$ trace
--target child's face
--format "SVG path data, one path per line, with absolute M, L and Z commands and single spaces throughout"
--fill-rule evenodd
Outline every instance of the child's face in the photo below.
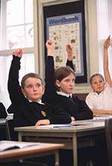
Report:
M 25 84 L 24 89 L 22 89 L 23 94 L 30 100 L 32 101 L 36 101 L 42 98 L 42 97 L 44 93 L 44 86 L 42 84 L 41 80 L 36 78 L 29 77 L 29 78 L 25 80 Z
M 94 92 L 98 93 L 98 94 L 104 90 L 105 85 L 105 81 L 99 76 L 94 76 L 96 77 L 93 77 L 92 81 L 91 86 Z
M 75 77 L 71 72 L 71 74 L 60 81 L 58 80 L 56 81 L 56 85 L 59 87 L 60 91 L 65 93 L 68 94 L 72 94 L 73 92 L 74 85 L 75 81 Z

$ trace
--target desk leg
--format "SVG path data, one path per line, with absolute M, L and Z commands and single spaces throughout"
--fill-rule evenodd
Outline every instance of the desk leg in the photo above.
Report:
M 22 141 L 22 136 L 20 132 L 18 132 L 18 141 Z
M 59 166 L 59 152 L 58 149 L 55 153 L 55 166 Z
M 76 134 L 73 134 L 73 141 L 72 139 L 73 143 L 72 141 L 73 151 L 73 166 L 78 166 L 78 165 L 77 161 L 78 163 L 77 158 L 77 139 Z

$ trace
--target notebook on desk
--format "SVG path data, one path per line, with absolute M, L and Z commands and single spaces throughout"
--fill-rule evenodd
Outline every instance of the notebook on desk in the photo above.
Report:
M 39 143 L 29 142 L 24 142 L 14 141 L 2 140 L 4 141 L 0 141 L 0 152 L 13 149 L 19 148 L 23 148 L 31 146 L 35 146 L 39 145 Z
M 88 124 L 89 123 L 86 123 L 90 121 L 86 121 L 82 120 L 84 121 L 74 121 L 74 123 L 70 124 L 72 123 L 66 124 L 56 124 L 44 125 L 38 126 L 35 128 L 40 129 L 48 129 L 55 128 L 53 129 L 63 128 L 67 128 L 75 126 L 79 126 Z
M 71 127 L 73 125 L 69 124 L 52 124 L 48 125 L 42 125 L 35 127 L 39 129 L 44 129 L 57 128 L 67 127 Z

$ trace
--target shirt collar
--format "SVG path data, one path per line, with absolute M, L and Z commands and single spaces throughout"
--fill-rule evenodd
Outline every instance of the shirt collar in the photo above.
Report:
M 68 97 L 72 97 L 72 94 L 68 94 L 60 91 L 55 92 L 60 95 Z
M 44 106 L 44 104 L 40 98 L 39 100 L 35 101 L 39 104 L 43 104 Z M 29 100 L 29 102 L 33 102 L 34 101 Z

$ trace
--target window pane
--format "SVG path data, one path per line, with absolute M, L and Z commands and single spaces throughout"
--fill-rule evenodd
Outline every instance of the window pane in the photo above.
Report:
M 33 24 L 29 25 L 23 26 L 18 26 L 7 28 L 7 48 L 10 49 L 21 47 L 21 48 L 26 47 L 33 47 Z
M 10 66 L 12 58 L 12 56 L 0 56 L 0 71 L 2 71 L 0 75 L 0 81 L 1 79 L 0 84 L 0 102 L 4 102 L 2 103 L 4 104 L 7 109 L 8 107 L 9 106 L 11 102 L 10 101 L 8 92 L 7 87 L 7 83 L 9 71 Z M 32 54 L 24 54 L 21 60 L 21 64 L 20 75 L 19 73 L 20 79 L 19 79 L 21 82 L 21 79 L 23 76 L 24 75 L 27 73 L 31 72 L 35 72 L 34 63 L 34 55 Z
M 33 33 L 34 35 L 33 30 L 33 25 L 28 25 L 25 27 L 26 37 L 25 46 L 28 46 L 26 47 L 31 46 L 32 48 L 33 44 L 33 41 L 34 37 Z
M 33 1 L 31 0 L 25 0 L 25 23 L 32 23 L 33 21 L 33 11 L 32 13 L 33 9 Z
M 23 24 L 24 22 L 24 0 L 8 0 L 7 3 L 7 25 L 9 26 L 10 25 L 14 25 Z
M 26 74 L 30 72 L 35 72 L 35 68 L 34 55 L 32 54 L 24 54 L 22 57 L 21 61 L 21 65 L 20 76 L 20 81 L 22 77 Z
M 32 47 L 34 46 L 34 42 L 33 27 L 34 29 L 33 22 L 33 0 L 4 0 L 3 7 L 2 5 L 3 11 L 2 18 L 0 21 L 2 20 L 1 27 L 2 33 L 1 31 L 2 36 L 0 40 L 0 41 L 2 44 L 0 46 L 0 50 L 8 49 L 12 49 L 20 47 L 22 48 L 25 47 Z
M 23 37 L 25 37 L 24 30 L 24 26 L 16 26 L 18 27 L 13 27 L 7 28 L 7 45 L 8 49 L 11 49 L 20 47 L 24 47 L 24 42 L 25 38 Z

